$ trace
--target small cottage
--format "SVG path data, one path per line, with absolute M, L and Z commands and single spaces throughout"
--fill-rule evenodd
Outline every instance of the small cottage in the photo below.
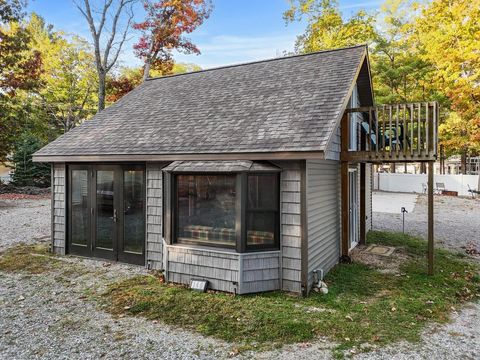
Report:
M 136 264 L 163 271 L 168 282 L 188 284 L 194 279 L 208 280 L 209 288 L 240 294 L 277 290 L 308 294 L 319 274 L 326 273 L 357 244 L 363 241 L 371 225 L 371 166 L 365 157 L 347 158 L 347 154 L 378 151 L 382 145 L 371 119 L 363 116 L 374 106 L 367 50 L 364 45 L 348 48 L 280 58 L 150 79 L 90 120 L 60 137 L 34 154 L 34 161 L 52 163 L 52 244 L 54 253 L 77 255 Z

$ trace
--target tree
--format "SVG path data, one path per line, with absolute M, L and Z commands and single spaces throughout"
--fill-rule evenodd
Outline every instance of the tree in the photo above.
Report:
M 347 20 L 344 20 L 340 11 L 336 0 L 290 0 L 290 8 L 282 15 L 287 23 L 300 20 L 307 17 L 307 27 L 305 33 L 297 37 L 296 44 L 296 52 L 305 53 L 369 43 L 375 40 L 376 36 L 375 23 L 375 17 L 362 10 L 358 12 Z
M 13 146 L 15 140 L 25 125 L 25 120 L 28 116 L 28 106 L 24 107 L 17 94 L 22 91 L 30 91 L 40 87 L 41 61 L 40 52 L 31 49 L 31 37 L 22 22 L 24 1 L 8 1 L 0 0 L 0 115 L 0 162 L 4 163 Z
M 45 113 L 47 124 L 53 127 L 56 134 L 68 131 L 95 113 L 97 77 L 95 69 L 95 63 L 91 48 L 86 40 L 76 36 L 66 37 L 62 31 L 54 31 L 52 27 L 46 25 L 44 19 L 33 13 L 27 27 L 32 35 L 32 46 L 40 52 L 44 60 L 43 71 L 41 77 L 43 85 L 35 95 L 38 105 Z
M 118 76 L 110 78 L 107 82 L 107 94 L 108 92 L 107 100 L 110 102 L 115 102 L 139 85 L 143 80 L 143 74 L 144 72 L 142 68 L 123 68 Z M 177 74 L 201 70 L 201 67 L 195 64 L 185 63 L 178 63 L 173 65 L 173 68 L 169 71 L 165 73 L 160 70 L 151 70 L 151 76 L 159 76 L 171 74 Z
M 115 2 L 112 0 L 104 0 L 102 8 L 98 10 L 92 9 L 90 0 L 84 0 L 82 5 L 76 2 L 75 3 L 77 7 L 88 23 L 93 42 L 95 62 L 98 78 L 98 112 L 105 108 L 107 74 L 111 71 L 118 59 L 119 55 L 126 40 L 129 28 L 133 18 L 132 5 L 136 0 L 119 0 Z M 107 24 L 107 19 L 110 15 L 112 17 L 109 34 L 103 40 L 104 31 Z M 121 28 L 121 18 L 126 16 L 126 25 L 125 23 L 122 31 Z M 95 13 L 100 14 L 99 19 L 95 19 Z
M 450 102 L 452 110 L 458 114 L 450 117 L 443 128 L 440 140 L 445 146 L 446 152 L 461 151 L 464 159 L 467 152 L 478 153 L 480 140 L 480 21 L 480 0 L 434 0 L 420 6 L 418 15 L 413 25 L 413 31 L 412 41 L 420 50 L 420 57 L 425 61 L 431 63 L 434 69 L 432 78 L 435 86 L 443 90 Z
M 398 103 L 424 101 L 431 100 L 438 97 L 435 88 L 431 86 L 431 76 L 432 68 L 429 63 L 420 58 L 417 49 L 410 43 L 411 33 L 411 26 L 415 13 L 414 9 L 409 1 L 399 0 L 387 0 L 381 8 L 381 23 L 377 31 L 378 35 L 375 42 L 371 48 L 372 68 L 376 100 L 380 103 Z
M 209 16 L 212 8 L 210 0 L 172 0 L 150 1 L 146 0 L 142 2 L 146 12 L 146 18 L 143 22 L 134 24 L 134 28 L 141 31 L 141 36 L 138 42 L 134 47 L 137 56 L 144 61 L 143 80 L 147 79 L 150 73 L 151 68 L 167 72 L 173 67 L 172 49 L 185 53 L 192 53 L 199 54 L 200 52 L 196 45 L 182 35 L 190 33 L 203 23 Z
M 17 186 L 33 186 L 46 187 L 50 185 L 50 165 L 47 163 L 34 163 L 32 160 L 32 154 L 41 148 L 45 144 L 40 141 L 37 136 L 28 132 L 21 134 L 15 144 L 12 156 L 10 160 L 13 171 L 12 183 Z

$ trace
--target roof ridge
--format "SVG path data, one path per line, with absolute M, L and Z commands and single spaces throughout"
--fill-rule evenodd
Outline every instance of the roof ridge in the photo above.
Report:
M 189 72 L 167 75 L 158 76 L 145 79 L 147 81 L 157 80 L 161 79 L 194 74 L 223 69 L 243 66 L 274 61 L 284 60 L 293 58 L 302 57 L 337 51 L 353 49 L 354 48 L 367 47 L 367 44 L 362 44 L 358 45 L 354 45 L 347 47 L 331 49 L 317 51 L 308 53 L 291 55 L 266 59 L 250 61 L 241 63 L 226 65 L 193 71 Z

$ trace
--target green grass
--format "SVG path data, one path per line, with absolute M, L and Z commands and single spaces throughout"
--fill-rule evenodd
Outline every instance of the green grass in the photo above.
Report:
M 0 254 L 0 271 L 17 272 L 26 272 L 32 274 L 40 274 L 54 269 L 61 265 L 61 261 L 55 258 L 52 254 L 48 252 L 48 245 L 45 243 L 30 245 L 22 244 L 9 248 Z
M 326 281 L 329 286 L 329 294 L 323 295 L 314 293 L 307 298 L 300 298 L 279 292 L 245 296 L 235 296 L 219 293 L 196 293 L 183 287 L 163 284 L 155 276 L 139 276 L 111 285 L 102 298 L 110 312 L 117 315 L 125 313 L 162 321 L 169 324 L 197 331 L 201 334 L 235 342 L 241 346 L 263 348 L 308 341 L 318 336 L 325 336 L 337 342 L 340 350 L 366 343 L 381 345 L 401 340 L 417 341 L 423 328 L 430 322 L 446 322 L 452 310 L 468 300 L 478 299 L 480 295 L 480 281 L 477 267 L 464 261 L 455 254 L 442 250 L 436 250 L 436 274 L 427 277 L 425 255 L 426 243 L 422 240 L 406 235 L 381 232 L 370 232 L 368 242 L 400 247 L 412 257 L 401 268 L 402 275 L 384 274 L 366 265 L 356 263 L 338 265 L 328 274 Z

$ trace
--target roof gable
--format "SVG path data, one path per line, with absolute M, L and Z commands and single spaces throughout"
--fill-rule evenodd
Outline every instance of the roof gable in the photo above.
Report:
M 123 155 L 258 153 L 312 151 L 323 151 L 337 123 L 366 54 L 366 46 L 361 46 L 256 62 L 148 80 L 123 98 L 88 121 L 59 138 L 36 153 L 34 157 L 94 155 L 102 156 Z

